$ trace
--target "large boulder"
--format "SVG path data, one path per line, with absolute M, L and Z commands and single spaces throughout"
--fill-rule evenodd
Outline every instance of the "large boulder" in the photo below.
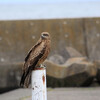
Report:
M 61 55 L 55 54 L 56 55 L 50 56 L 48 60 L 56 63 L 57 64 L 62 64 L 66 61 Z
M 65 50 L 61 52 L 63 53 L 55 54 L 53 55 L 48 58 L 48 60 L 49 60 L 58 64 L 63 64 L 70 58 L 78 57 L 82 57 L 82 55 L 75 49 L 71 47 L 64 47 L 66 48 L 62 48 Z M 86 59 L 86 58 L 85 57 L 85 59 Z
M 47 67 L 47 82 L 48 87 L 67 87 L 72 86 L 70 87 L 79 86 L 89 86 L 92 82 L 96 74 L 96 70 L 97 72 L 96 68 L 95 68 L 93 63 L 86 61 L 87 60 L 83 57 L 78 57 L 74 58 L 70 58 L 65 64 L 60 65 L 55 63 L 51 61 L 46 60 L 45 63 Z
M 66 50 L 70 58 L 75 57 L 82 57 L 82 54 L 77 51 L 77 50 L 71 47 L 66 47 Z

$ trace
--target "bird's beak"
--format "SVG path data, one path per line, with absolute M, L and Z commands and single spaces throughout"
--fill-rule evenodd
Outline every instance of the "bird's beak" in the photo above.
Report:
M 43 34 L 42 33 L 41 38 L 45 38 Z

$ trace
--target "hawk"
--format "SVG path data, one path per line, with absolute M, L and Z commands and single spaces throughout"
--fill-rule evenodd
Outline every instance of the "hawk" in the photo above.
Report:
M 25 59 L 25 62 L 23 68 L 23 72 L 20 83 L 20 86 L 28 87 L 29 85 L 30 80 L 31 76 L 32 69 L 33 70 L 36 68 L 41 66 L 41 65 L 47 57 L 50 51 L 50 42 L 51 44 L 50 36 L 48 32 L 44 32 L 42 33 L 41 34 L 40 39 L 38 41 L 30 50 L 28 53 L 28 54 Z

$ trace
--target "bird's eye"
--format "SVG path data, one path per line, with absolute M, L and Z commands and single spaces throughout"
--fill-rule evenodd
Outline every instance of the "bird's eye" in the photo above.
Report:
M 48 34 L 43 34 L 43 36 L 48 36 Z

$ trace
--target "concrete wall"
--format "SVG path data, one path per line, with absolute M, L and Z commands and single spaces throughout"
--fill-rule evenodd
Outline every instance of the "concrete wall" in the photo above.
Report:
M 40 37 L 40 33 L 44 31 L 48 31 L 51 35 L 52 41 L 52 46 L 51 55 L 55 53 L 59 53 L 62 55 L 64 55 L 64 47 L 69 46 L 73 47 L 85 56 L 88 56 L 90 60 L 95 60 L 100 59 L 100 45 L 99 47 L 100 39 L 100 18 L 88 18 L 86 19 L 63 19 L 45 20 L 38 20 L 12 21 L 0 21 L 0 62 L 9 63 L 16 62 L 20 62 L 24 61 L 24 59 L 28 51 L 36 42 L 39 38 Z

